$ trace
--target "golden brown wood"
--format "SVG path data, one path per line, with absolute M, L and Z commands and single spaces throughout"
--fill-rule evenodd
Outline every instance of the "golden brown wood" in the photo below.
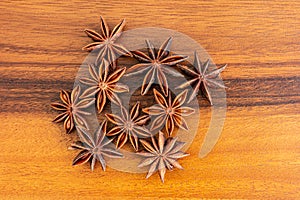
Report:
M 300 122 L 299 118 L 300 100 L 299 76 L 300 72 L 300 2 L 296 0 L 280 1 L 282 0 L 264 1 L 254 0 L 232 1 L 177 1 L 116 1 L 86 2 L 81 0 L 61 2 L 31 0 L 0 1 L 0 105 L 1 137 L 0 144 L 2 155 L 0 166 L 0 199 L 29 199 L 33 198 L 80 199 L 125 197 L 131 199 L 142 197 L 204 198 L 300 199 Z M 227 86 L 228 104 L 228 111 L 222 135 L 214 150 L 204 159 L 197 158 L 199 147 L 209 124 L 210 110 L 207 106 L 202 112 L 198 135 L 188 151 L 192 155 L 179 161 L 186 170 L 166 173 L 166 181 L 162 185 L 157 174 L 145 180 L 145 174 L 132 174 L 120 172 L 109 168 L 104 173 L 98 165 L 92 174 L 88 166 L 72 167 L 71 162 L 76 153 L 67 150 L 67 146 L 76 138 L 65 134 L 62 126 L 50 122 L 58 114 L 50 108 L 50 102 L 57 101 L 59 89 L 71 89 L 78 69 L 87 54 L 80 49 L 90 41 L 83 31 L 86 28 L 98 30 L 100 13 L 106 18 L 111 27 L 125 17 L 127 21 L 126 29 L 150 26 L 158 26 L 180 31 L 195 39 L 207 50 L 218 65 L 229 63 L 222 76 Z

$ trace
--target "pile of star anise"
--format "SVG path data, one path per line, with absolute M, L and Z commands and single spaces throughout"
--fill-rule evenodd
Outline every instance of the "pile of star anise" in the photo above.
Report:
M 103 18 L 100 16 L 100 33 L 88 29 L 84 32 L 94 41 L 82 48 L 87 51 L 97 50 L 95 62 L 88 65 L 88 76 L 81 77 L 79 82 L 85 86 L 84 90 L 78 85 L 70 92 L 63 90 L 59 93 L 62 103 L 51 103 L 52 108 L 62 112 L 54 119 L 54 123 L 64 121 L 64 129 L 70 134 L 75 128 L 81 140 L 72 144 L 70 148 L 80 150 L 79 154 L 73 159 L 73 166 L 90 162 L 92 171 L 97 160 L 101 163 L 103 170 L 105 170 L 107 157 L 122 158 L 122 154 L 117 150 L 123 147 L 126 143 L 130 143 L 133 150 L 144 159 L 138 167 L 149 167 L 147 178 L 151 176 L 154 172 L 158 171 L 162 182 L 167 168 L 172 171 L 173 167 L 183 169 L 177 160 L 188 155 L 180 150 L 186 144 L 172 137 L 174 133 L 174 128 L 189 129 L 184 117 L 194 114 L 194 109 L 183 105 L 191 102 L 201 90 L 211 104 L 210 87 L 225 87 L 216 80 L 225 67 L 209 70 L 210 62 L 201 63 L 196 52 L 193 66 L 182 65 L 188 56 L 170 54 L 170 48 L 173 38 L 169 38 L 157 49 L 146 39 L 147 53 L 140 51 L 129 51 L 121 44 L 117 42 L 125 25 L 124 19 L 111 31 Z M 143 109 L 141 114 L 140 102 L 136 103 L 129 111 L 123 106 L 118 94 L 128 92 L 130 87 L 119 82 L 122 76 L 133 76 L 145 73 L 144 79 L 141 88 L 141 95 L 147 94 L 149 90 L 153 90 L 154 97 L 157 104 Z M 92 106 L 96 106 L 99 115 L 101 114 L 108 101 L 120 107 L 120 115 L 109 113 L 105 114 L 106 119 L 99 126 L 95 132 L 91 133 L 86 118 L 92 113 L 85 111 Z M 168 75 L 175 76 L 184 76 L 176 69 L 180 69 L 185 75 L 188 80 L 176 88 L 180 90 L 192 86 L 192 90 L 185 89 L 176 96 L 172 95 L 168 87 Z M 130 67 L 119 67 L 117 61 L 119 56 L 129 56 L 136 59 L 140 62 Z M 153 88 L 154 80 L 158 80 L 158 89 Z M 150 123 L 150 128 L 146 128 L 145 123 Z M 155 119 L 150 121 L 150 116 Z

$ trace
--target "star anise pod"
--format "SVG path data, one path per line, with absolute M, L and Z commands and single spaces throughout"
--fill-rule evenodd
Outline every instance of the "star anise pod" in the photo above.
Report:
M 96 102 L 97 107 L 99 114 L 103 110 L 105 103 L 106 105 L 107 98 L 112 102 L 120 106 L 121 102 L 121 101 L 116 93 L 119 93 L 128 92 L 129 90 L 128 86 L 120 83 L 117 83 L 126 71 L 126 67 L 124 67 L 115 71 L 110 75 L 108 77 L 108 72 L 107 70 L 103 70 L 108 64 L 106 60 L 103 60 L 101 63 L 99 68 L 96 68 L 95 65 L 89 65 L 89 70 L 90 78 L 81 78 L 80 82 L 89 86 L 83 93 L 81 97 L 79 98 L 86 98 L 92 96 L 97 95 Z
M 197 53 L 195 51 L 194 64 L 194 68 L 193 70 L 186 66 L 182 65 L 178 65 L 179 67 L 185 71 L 189 75 L 193 77 L 192 79 L 184 83 L 177 87 L 178 88 L 182 89 L 187 87 L 190 85 L 195 85 L 194 89 L 189 98 L 188 103 L 195 98 L 200 89 L 202 89 L 204 94 L 207 98 L 211 105 L 213 105 L 212 100 L 212 98 L 210 92 L 210 88 L 215 87 L 226 88 L 223 84 L 217 81 L 217 79 L 222 71 L 226 68 L 227 64 L 217 69 L 209 71 L 210 61 L 208 60 L 204 63 L 202 64 L 198 57 Z
M 122 20 L 119 24 L 115 26 L 113 30 L 110 32 L 109 28 L 106 22 L 102 16 L 100 16 L 100 33 L 97 33 L 96 31 L 88 29 L 85 29 L 85 33 L 95 42 L 89 44 L 82 48 L 82 49 L 87 51 L 91 51 L 95 49 L 99 49 L 99 51 L 98 55 L 96 59 L 96 62 L 103 59 L 107 59 L 109 62 L 109 64 L 113 64 L 113 68 L 114 70 L 116 66 L 115 61 L 117 58 L 117 56 L 125 55 L 132 56 L 132 54 L 125 47 L 120 44 L 116 43 L 116 41 L 120 36 L 125 25 L 125 19 Z
M 158 51 L 154 48 L 152 44 L 147 39 L 146 41 L 148 49 L 148 55 L 140 51 L 132 51 L 133 55 L 142 62 L 133 66 L 127 70 L 127 76 L 141 73 L 147 71 L 147 72 L 144 78 L 141 90 L 141 95 L 145 95 L 151 87 L 156 77 L 161 89 L 166 97 L 168 94 L 168 82 L 165 73 L 168 74 L 179 77 L 184 77 L 180 73 L 171 67 L 187 59 L 187 56 L 175 55 L 170 55 L 170 47 L 172 42 L 172 38 L 170 37 L 163 43 Z
M 78 165 L 83 164 L 89 161 L 91 162 L 90 165 L 92 172 L 94 169 L 94 167 L 97 160 L 99 161 L 102 167 L 102 168 L 104 172 L 106 168 L 106 164 L 104 156 L 112 158 L 122 158 L 123 156 L 121 153 L 116 150 L 114 146 L 111 145 L 112 141 L 107 139 L 105 135 L 107 135 L 106 134 L 107 123 L 105 119 L 101 124 L 95 132 L 93 137 L 88 133 L 86 129 L 80 128 L 78 129 L 78 133 L 81 141 L 77 141 L 76 143 L 73 143 L 69 149 L 78 149 L 82 151 L 75 157 L 73 161 L 73 165 Z
M 162 132 L 160 131 L 159 130 L 158 141 L 156 141 L 154 137 L 150 138 L 152 139 L 152 144 L 145 140 L 140 140 L 147 152 L 143 152 L 137 153 L 140 155 L 144 157 L 144 159 L 138 166 L 138 167 L 142 167 L 149 166 L 148 174 L 147 174 L 146 178 L 148 178 L 154 173 L 158 170 L 162 182 L 164 182 L 164 178 L 166 170 L 166 169 L 171 170 L 175 167 L 180 169 L 184 168 L 176 161 L 180 158 L 182 158 L 187 156 L 190 155 L 179 150 L 186 144 L 182 142 L 177 141 L 177 138 L 172 138 L 170 137 L 166 140 Z
M 128 137 L 132 145 L 137 152 L 138 150 L 138 139 L 142 137 L 146 138 L 151 136 L 150 132 L 143 126 L 149 119 L 149 116 L 145 115 L 139 117 L 139 115 L 140 103 L 138 102 L 131 108 L 130 115 L 128 112 L 126 108 L 122 106 L 121 107 L 121 114 L 120 116 L 113 114 L 106 114 L 107 119 L 111 122 L 116 125 L 115 127 L 110 130 L 107 134 L 107 136 L 114 136 L 118 135 L 116 145 L 117 148 L 121 148 L 128 140 Z
M 52 121 L 59 123 L 58 122 L 64 121 L 64 128 L 66 131 L 66 133 L 70 133 L 74 128 L 75 126 L 74 122 L 77 125 L 84 126 L 82 127 L 88 128 L 88 125 L 83 115 L 88 115 L 92 114 L 85 111 L 83 110 L 87 108 L 91 105 L 94 104 L 95 100 L 94 98 L 87 98 L 83 100 L 79 100 L 79 95 L 81 91 L 79 84 L 78 86 L 77 86 L 73 89 L 71 93 L 67 91 L 63 90 L 60 93 L 60 98 L 62 102 L 63 103 L 51 103 L 51 107 L 57 110 L 62 111 L 64 112 L 60 114 Z
M 177 126 L 185 130 L 188 130 L 188 126 L 187 123 L 183 117 L 184 116 L 188 116 L 192 114 L 195 110 L 189 107 L 182 107 L 182 106 L 185 102 L 187 94 L 187 90 L 185 90 L 176 96 L 176 97 L 172 102 L 171 94 L 169 94 L 167 102 L 166 98 L 155 89 L 154 88 L 154 93 L 155 99 L 158 104 L 159 105 L 154 105 L 150 107 L 146 108 L 143 109 L 143 112 L 148 113 L 146 114 L 157 116 L 153 121 L 151 125 L 150 130 L 151 131 L 155 130 L 159 128 L 163 125 L 165 125 L 165 128 L 168 135 L 171 136 L 174 130 L 174 127 Z

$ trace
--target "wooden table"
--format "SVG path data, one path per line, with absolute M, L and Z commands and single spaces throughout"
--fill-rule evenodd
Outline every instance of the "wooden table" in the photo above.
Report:
M 0 23 L 1 27 L 0 42 L 0 114 L 1 126 L 0 199 L 87 199 L 126 198 L 133 199 L 142 197 L 181 198 L 217 198 L 300 199 L 300 122 L 299 118 L 300 100 L 299 76 L 300 68 L 300 2 L 296 0 L 283 1 L 279 0 L 267 1 L 251 0 L 235 1 L 153 1 L 112 1 L 85 2 L 81 0 L 61 2 L 31 0 L 27 1 L 0 1 Z M 87 166 L 71 167 L 71 161 L 76 154 L 66 149 L 76 136 L 64 134 L 62 126 L 51 122 L 57 113 L 49 107 L 50 102 L 57 101 L 59 89 L 71 89 L 78 69 L 87 54 L 80 49 L 91 40 L 82 32 L 86 28 L 98 29 L 100 14 L 106 18 L 111 27 L 123 18 L 127 18 L 126 30 L 142 27 L 162 27 L 179 31 L 196 40 L 207 50 L 217 65 L 229 63 L 222 76 L 227 88 L 227 115 L 220 140 L 210 154 L 202 159 L 198 159 L 199 145 L 203 139 L 209 124 L 209 112 L 203 115 L 196 138 L 188 152 L 192 155 L 179 161 L 186 170 L 175 170 L 166 174 L 166 181 L 162 185 L 157 174 L 146 180 L 144 174 L 134 174 L 121 172 L 108 168 L 104 173 L 98 165 L 92 174 Z

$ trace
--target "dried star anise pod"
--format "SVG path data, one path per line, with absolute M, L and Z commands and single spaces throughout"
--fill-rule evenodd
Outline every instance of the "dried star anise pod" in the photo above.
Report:
M 129 114 L 126 108 L 122 106 L 121 107 L 121 114 L 120 116 L 113 114 L 106 114 L 107 119 L 111 122 L 116 125 L 115 127 L 110 130 L 107 134 L 107 136 L 114 136 L 118 135 L 116 145 L 117 148 L 121 148 L 128 141 L 128 137 L 132 145 L 137 152 L 138 150 L 138 139 L 142 137 L 146 138 L 151 136 L 151 134 L 143 125 L 149 120 L 149 116 L 145 115 L 139 117 L 139 114 L 140 104 L 138 101 L 132 108 Z
M 133 51 L 134 58 L 135 57 L 142 62 L 131 67 L 127 71 L 127 76 L 141 73 L 147 71 L 147 72 L 144 78 L 141 90 L 141 95 L 145 95 L 151 87 L 156 77 L 159 83 L 161 89 L 166 97 L 168 94 L 168 84 L 167 79 L 165 73 L 175 76 L 180 77 L 184 76 L 171 67 L 187 59 L 187 56 L 175 55 L 170 55 L 170 47 L 172 42 L 172 38 L 170 37 L 163 43 L 158 51 L 154 48 L 152 44 L 147 40 L 146 41 L 148 48 L 148 55 L 140 51 Z
M 117 151 L 113 145 L 110 145 L 112 141 L 107 139 L 105 135 L 106 135 L 106 133 L 107 123 L 105 119 L 100 125 L 96 131 L 95 130 L 94 136 L 92 136 L 88 133 L 86 129 L 80 128 L 78 129 L 78 133 L 81 141 L 76 141 L 78 142 L 73 143 L 69 149 L 78 149 L 82 151 L 75 157 L 73 161 L 73 165 L 78 165 L 83 164 L 89 161 L 91 162 L 90 165 L 92 172 L 94 169 L 94 167 L 97 159 L 99 161 L 102 167 L 103 171 L 105 171 L 106 167 L 106 163 L 104 157 L 104 156 L 112 158 L 121 158 L 124 156 L 119 152 Z
M 224 85 L 216 80 L 219 76 L 221 72 L 225 69 L 227 65 L 225 65 L 217 69 L 210 71 L 208 69 L 210 65 L 210 61 L 208 59 L 203 65 L 201 62 L 198 57 L 197 53 L 195 51 L 194 64 L 194 70 L 193 70 L 186 66 L 182 65 L 178 65 L 179 67 L 185 71 L 189 75 L 193 77 L 193 78 L 185 83 L 184 83 L 177 87 L 178 88 L 182 89 L 187 87 L 190 85 L 195 85 L 194 89 L 189 98 L 188 103 L 195 98 L 200 89 L 202 89 L 204 94 L 207 98 L 211 105 L 213 105 L 212 100 L 212 99 L 209 88 L 214 87 L 226 88 Z M 200 86 L 203 85 L 203 87 Z
M 140 140 L 147 152 L 142 152 L 138 153 L 138 155 L 143 156 L 144 160 L 138 165 L 138 167 L 142 167 L 149 166 L 148 174 L 147 174 L 146 178 L 148 178 L 154 173 L 158 170 L 162 182 L 164 182 L 164 178 L 166 170 L 166 169 L 171 170 L 175 167 L 180 169 L 184 168 L 176 161 L 180 158 L 182 158 L 187 156 L 190 155 L 179 150 L 186 144 L 182 142 L 177 141 L 177 138 L 171 138 L 171 137 L 166 140 L 162 132 L 160 131 L 159 130 L 158 141 L 156 141 L 154 137 L 150 138 L 152 139 L 152 144 L 145 140 Z
M 154 105 L 150 107 L 146 108 L 143 109 L 143 112 L 148 113 L 146 114 L 157 116 L 153 121 L 150 128 L 150 131 L 156 130 L 165 124 L 165 128 L 168 135 L 169 136 L 171 136 L 173 132 L 175 125 L 185 130 L 188 130 L 188 126 L 183 116 L 188 116 L 195 112 L 195 110 L 189 107 L 182 107 L 182 106 L 185 102 L 187 94 L 187 90 L 185 90 L 176 96 L 176 97 L 172 102 L 171 93 L 170 93 L 168 97 L 168 101 L 167 102 L 166 98 L 155 89 L 154 88 L 154 93 L 155 99 L 158 104 L 159 105 Z
M 85 33 L 95 42 L 89 44 L 82 48 L 84 50 L 91 51 L 95 49 L 99 49 L 99 51 L 98 55 L 96 59 L 96 62 L 103 59 L 106 59 L 110 62 L 108 63 L 113 65 L 113 69 L 115 69 L 116 65 L 115 60 L 116 62 L 117 56 L 123 55 L 132 56 L 132 54 L 125 47 L 120 44 L 117 44 L 116 41 L 120 36 L 122 32 L 122 30 L 125 25 L 125 19 L 124 19 L 117 25 L 114 28 L 110 33 L 109 28 L 106 22 L 102 16 L 100 16 L 100 29 L 101 33 L 97 33 L 96 31 L 88 29 L 85 29 Z
M 97 68 L 93 65 L 89 65 L 89 72 L 91 77 L 89 78 L 81 78 L 80 82 L 89 86 L 83 93 L 81 97 L 79 98 L 86 98 L 92 96 L 97 95 L 96 102 L 97 108 L 99 113 L 103 111 L 104 106 L 106 103 L 107 98 L 112 102 L 118 105 L 121 105 L 121 101 L 116 93 L 119 93 L 128 92 L 129 90 L 128 86 L 120 83 L 117 83 L 126 71 L 126 67 L 124 67 L 115 71 L 110 75 L 108 77 L 108 72 L 107 70 L 103 70 L 108 64 L 106 60 L 103 60 L 101 63 L 99 68 Z
M 73 89 L 71 93 L 67 91 L 63 90 L 60 93 L 60 98 L 63 103 L 51 103 L 51 107 L 57 110 L 62 111 L 64 112 L 60 114 L 52 121 L 59 123 L 58 122 L 64 121 L 64 128 L 66 131 L 66 133 L 71 133 L 75 126 L 74 122 L 75 123 L 88 129 L 88 125 L 83 115 L 90 115 L 90 113 L 84 111 L 84 109 L 88 108 L 90 105 L 94 104 L 95 100 L 94 98 L 87 98 L 83 100 L 79 100 L 79 95 L 81 91 L 79 84 L 78 86 L 77 86 Z

